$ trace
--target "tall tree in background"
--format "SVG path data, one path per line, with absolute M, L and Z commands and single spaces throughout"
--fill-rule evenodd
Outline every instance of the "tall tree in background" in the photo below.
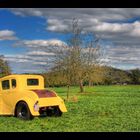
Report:
M 2 54 L 0 57 L 0 75 L 1 77 L 4 76 L 11 74 L 11 70 L 9 66 L 7 61 L 4 60 L 4 56 Z
M 71 59 L 72 63 L 71 66 L 72 68 L 70 72 L 71 73 L 75 72 L 74 73 L 73 75 L 75 79 L 79 85 L 80 89 L 80 92 L 83 93 L 84 91 L 83 85 L 83 81 L 88 77 L 88 81 L 90 84 L 91 78 L 90 80 L 92 73 L 93 75 L 93 67 L 100 64 L 101 53 L 101 49 L 99 44 L 99 38 L 95 37 L 95 36 L 93 33 L 84 31 L 84 29 L 80 27 L 78 20 L 79 19 L 73 19 L 72 24 L 72 29 L 71 34 L 72 34 L 69 41 L 68 42 L 69 47 L 70 45 L 71 51 Z
M 55 61 L 55 68 L 63 70 L 64 74 L 65 76 L 66 74 L 68 87 L 73 83 L 75 83 L 79 84 L 81 94 L 82 93 L 84 92 L 83 83 L 84 79 L 88 76 L 90 80 L 90 76 L 92 72 L 91 66 L 93 68 L 94 65 L 98 65 L 100 62 L 101 53 L 100 52 L 100 47 L 98 43 L 99 41 L 99 39 L 95 38 L 95 36 L 91 33 L 84 32 L 84 31 L 79 25 L 78 19 L 73 19 L 72 23 L 72 27 L 70 31 L 69 30 L 70 36 L 70 37 L 68 41 L 67 40 L 67 45 L 62 47 L 61 49 L 55 49 L 56 58 Z
M 85 74 L 85 70 L 83 58 L 82 52 L 82 48 L 83 44 L 84 36 L 82 33 L 83 30 L 80 27 L 77 19 L 73 19 L 72 24 L 72 28 L 70 32 L 71 34 L 71 36 L 67 43 L 70 48 L 70 55 L 68 56 L 70 64 L 69 62 L 68 66 L 72 68 L 69 69 L 69 74 L 73 79 L 73 81 L 77 82 L 79 85 L 81 94 L 83 91 L 84 93 L 83 85 L 83 81 Z

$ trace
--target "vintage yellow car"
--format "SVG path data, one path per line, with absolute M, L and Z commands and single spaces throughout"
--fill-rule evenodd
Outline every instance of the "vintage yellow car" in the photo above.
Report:
M 36 116 L 61 116 L 63 112 L 67 112 L 67 110 L 63 100 L 57 95 L 55 91 L 45 89 L 44 86 L 44 78 L 40 75 L 33 75 L 21 74 L 18 75 L 14 74 L 16 75 L 11 75 L 0 78 L 0 115 L 12 115 L 17 117 L 23 119 L 27 120 L 32 119 Z

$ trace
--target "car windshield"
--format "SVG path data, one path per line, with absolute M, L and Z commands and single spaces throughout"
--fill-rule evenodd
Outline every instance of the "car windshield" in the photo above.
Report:
M 37 79 L 27 79 L 27 85 L 30 86 L 34 86 L 39 85 L 39 80 Z

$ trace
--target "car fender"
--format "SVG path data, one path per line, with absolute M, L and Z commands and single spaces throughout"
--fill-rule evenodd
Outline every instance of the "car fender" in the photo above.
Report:
M 29 109 L 31 114 L 34 116 L 39 116 L 39 112 L 38 111 L 34 111 L 34 108 L 33 107 L 36 102 L 36 101 L 28 97 L 23 97 L 25 98 L 22 98 L 17 102 L 15 106 L 15 111 L 16 109 L 16 107 L 18 103 L 22 101 L 27 103 Z
M 67 110 L 63 100 L 62 101 L 62 97 L 61 99 L 58 95 L 57 97 L 59 100 L 60 101 L 59 108 L 62 112 L 67 112 Z

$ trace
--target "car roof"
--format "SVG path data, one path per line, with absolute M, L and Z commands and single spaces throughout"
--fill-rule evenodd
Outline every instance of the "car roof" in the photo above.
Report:
M 28 78 L 36 78 L 43 77 L 41 75 L 37 74 L 10 74 L 12 75 L 5 76 L 0 78 L 0 80 L 6 79 L 9 78 L 18 78 L 19 77 L 26 78 L 30 77 Z

